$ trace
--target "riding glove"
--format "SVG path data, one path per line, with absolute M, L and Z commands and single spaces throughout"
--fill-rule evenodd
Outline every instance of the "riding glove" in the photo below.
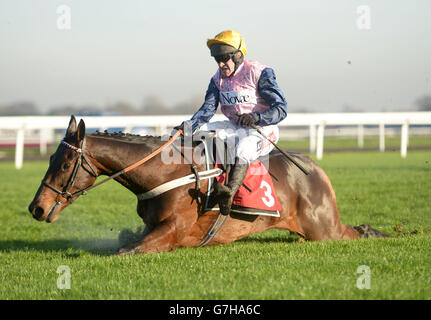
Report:
M 181 130 L 183 136 L 192 136 L 192 128 L 189 122 L 185 121 L 179 125 L 174 127 L 171 133 L 171 137 L 172 136 L 178 131 Z
M 238 118 L 237 124 L 243 127 L 252 127 L 259 121 L 259 117 L 258 114 L 254 113 L 247 113 L 245 114 L 239 115 L 239 120 Z

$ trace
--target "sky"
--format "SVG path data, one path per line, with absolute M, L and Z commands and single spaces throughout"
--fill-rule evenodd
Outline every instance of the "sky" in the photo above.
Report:
M 323 0 L 265 1 L 219 0 L 215 1 L 83 0 L 0 0 L 0 105 L 21 101 L 32 101 L 43 111 L 66 104 L 83 105 L 104 105 L 123 101 L 139 108 L 146 97 L 157 95 L 169 106 L 197 96 L 203 97 L 211 77 L 218 68 L 206 45 L 206 40 L 227 29 L 237 30 L 243 35 L 248 49 L 247 59 L 256 60 L 273 68 L 279 85 L 287 98 L 289 111 L 335 112 L 350 109 L 366 111 L 395 111 L 416 109 L 415 101 L 420 96 L 431 93 L 431 0 L 404 1 L 400 0 Z M 62 4 L 69 8 L 70 26 L 66 22 Z

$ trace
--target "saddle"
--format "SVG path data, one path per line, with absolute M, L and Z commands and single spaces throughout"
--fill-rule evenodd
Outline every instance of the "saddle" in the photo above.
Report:
M 250 165 L 242 185 L 234 196 L 231 212 L 252 215 L 260 215 L 280 217 L 281 206 L 275 192 L 272 177 L 268 170 L 269 158 L 278 151 L 274 151 L 267 155 L 259 158 Z M 210 134 L 210 137 L 206 136 L 199 137 L 198 141 L 204 144 L 205 156 L 207 163 L 214 163 L 213 168 L 219 168 L 223 170 L 222 174 L 215 177 L 213 182 L 227 184 L 230 179 L 230 167 L 228 159 L 233 157 L 229 154 L 230 150 L 225 146 L 221 151 L 215 147 L 225 142 L 219 141 L 214 142 L 210 139 L 218 139 Z M 204 209 L 204 211 L 211 210 L 218 210 L 218 205 L 215 198 L 210 189 Z M 209 141 L 211 141 L 213 148 L 210 148 Z M 224 158 L 224 162 L 219 160 Z M 206 169 L 210 169 L 211 166 Z

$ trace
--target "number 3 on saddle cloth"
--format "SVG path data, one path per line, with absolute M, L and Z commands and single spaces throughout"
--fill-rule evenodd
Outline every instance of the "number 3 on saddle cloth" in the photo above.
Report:
M 280 215 L 281 207 L 275 193 L 271 176 L 261 161 L 257 160 L 255 162 L 251 163 L 248 169 L 247 174 L 240 188 L 234 197 L 231 212 L 256 215 L 263 215 L 279 217 Z M 226 176 L 226 172 L 216 178 L 218 183 L 225 183 Z M 221 168 L 222 166 L 216 163 L 215 167 Z

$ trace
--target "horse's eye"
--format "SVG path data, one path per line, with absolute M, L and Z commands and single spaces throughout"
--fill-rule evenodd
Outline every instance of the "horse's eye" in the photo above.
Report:
M 62 170 L 65 171 L 70 167 L 70 163 L 64 163 L 62 167 Z

